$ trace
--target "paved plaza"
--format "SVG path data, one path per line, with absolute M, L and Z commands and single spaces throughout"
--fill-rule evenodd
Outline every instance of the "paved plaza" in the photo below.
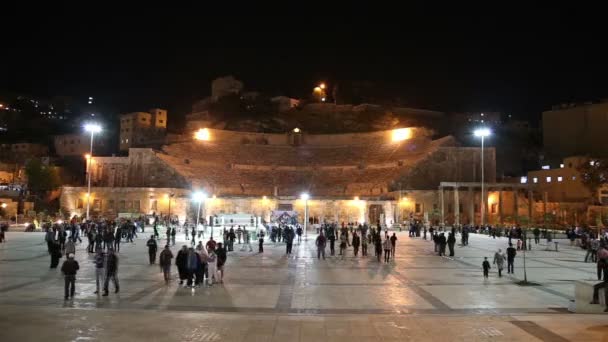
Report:
M 7 243 L 0 244 L 0 341 L 203 341 L 416 341 L 436 339 L 447 341 L 475 341 L 479 340 L 508 341 L 592 341 L 608 339 L 608 315 L 583 315 L 568 313 L 574 293 L 574 280 L 595 278 L 595 264 L 583 262 L 585 252 L 562 241 L 558 252 L 546 250 L 545 245 L 535 245 L 526 255 L 527 279 L 540 285 L 522 287 L 516 283 L 523 279 L 523 252 L 518 252 L 515 263 L 515 274 L 499 278 L 493 267 L 489 280 L 484 280 L 480 267 L 485 255 L 490 261 L 498 248 L 506 249 L 508 240 L 471 234 L 469 247 L 457 246 L 455 258 L 434 255 L 432 242 L 398 233 L 396 260 L 388 264 L 380 264 L 371 256 L 354 258 L 349 248 L 347 258 L 331 257 L 324 261 L 316 258 L 313 234 L 299 245 L 294 244 L 294 255 L 286 257 L 284 244 L 266 244 L 264 254 L 238 251 L 242 247 L 236 244 L 236 252 L 229 253 L 224 284 L 194 289 L 178 288 L 176 280 L 166 287 L 158 266 L 148 266 L 145 240 L 150 234 L 140 235 L 135 244 L 122 243 L 119 258 L 120 293 L 102 297 L 96 295 L 93 259 L 85 251 L 86 243 L 77 247 L 76 258 L 80 264 L 75 299 L 63 301 L 63 279 L 59 270 L 49 270 L 50 259 L 41 233 L 8 232 Z M 173 249 L 174 255 L 184 242 L 182 234 L 178 234 L 178 243 Z

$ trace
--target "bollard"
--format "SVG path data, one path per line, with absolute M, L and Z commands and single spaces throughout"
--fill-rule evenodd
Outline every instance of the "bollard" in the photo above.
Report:
M 555 246 L 555 251 L 558 252 L 558 242 L 556 241 L 554 242 Z
M 528 238 L 528 250 L 531 250 L 531 246 L 532 246 L 531 242 L 531 238 Z

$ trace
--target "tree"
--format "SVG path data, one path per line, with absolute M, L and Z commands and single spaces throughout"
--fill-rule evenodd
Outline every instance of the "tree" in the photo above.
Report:
M 44 165 L 39 159 L 32 159 L 26 164 L 25 171 L 28 181 L 28 189 L 33 193 L 39 195 L 45 192 L 57 189 L 60 185 L 60 180 L 56 168 L 48 165 Z
M 578 167 L 582 183 L 587 187 L 593 196 L 595 195 L 600 187 L 607 182 L 608 178 L 608 159 L 592 159 L 592 161 L 583 163 Z

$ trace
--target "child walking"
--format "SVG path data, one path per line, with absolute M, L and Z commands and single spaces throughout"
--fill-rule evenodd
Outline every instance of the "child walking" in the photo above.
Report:
M 484 260 L 482 264 L 483 270 L 483 272 L 484 278 L 488 278 L 489 269 L 491 268 L 490 265 L 489 260 L 488 262 L 487 257 L 484 257 Z

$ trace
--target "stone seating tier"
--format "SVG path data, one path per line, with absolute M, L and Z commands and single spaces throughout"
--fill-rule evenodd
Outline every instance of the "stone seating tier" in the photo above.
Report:
M 450 136 L 431 142 L 425 139 L 412 140 L 364 145 L 359 145 L 335 147 L 291 146 L 258 145 L 246 144 L 239 145 L 229 144 L 218 144 L 213 142 L 199 141 L 178 143 L 164 146 L 163 151 L 167 154 L 172 156 L 190 160 L 202 159 L 219 164 L 229 164 L 277 166 L 292 166 L 296 167 L 311 166 L 354 166 L 389 163 L 397 163 L 401 160 L 407 160 L 413 155 L 426 153 L 437 145 L 453 144 L 453 140 Z

